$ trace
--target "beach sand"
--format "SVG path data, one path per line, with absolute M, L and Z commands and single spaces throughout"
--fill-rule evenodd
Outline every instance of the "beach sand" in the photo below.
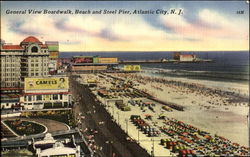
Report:
M 181 105 L 185 107 L 184 111 L 177 111 L 165 113 L 167 117 L 171 117 L 192 125 L 203 130 L 208 132 L 212 134 L 216 134 L 224 137 L 232 141 L 244 146 L 249 146 L 249 127 L 248 120 L 249 108 L 248 104 L 244 103 L 239 104 L 235 103 L 229 104 L 226 100 L 229 98 L 225 97 L 219 96 L 213 93 L 190 92 L 187 88 L 181 86 L 167 85 L 162 83 L 152 82 L 146 82 L 146 84 L 140 84 L 139 89 L 146 91 L 154 96 L 159 99 L 164 101 L 171 102 Z M 242 86 L 242 91 L 247 92 L 248 88 L 246 86 Z M 133 78 L 136 80 L 136 74 L 132 74 L 132 76 L 126 78 Z M 161 87 L 162 91 L 153 87 Z M 141 75 L 143 78 L 148 77 Z M 207 86 L 211 86 L 211 84 L 207 84 Z M 221 87 L 226 88 L 225 85 Z M 122 76 L 119 73 L 118 76 Z M 145 79 L 139 79 L 142 80 L 147 80 Z M 215 87 L 214 83 L 212 86 Z M 232 85 L 231 88 L 234 88 Z M 235 88 L 239 88 L 238 86 Z

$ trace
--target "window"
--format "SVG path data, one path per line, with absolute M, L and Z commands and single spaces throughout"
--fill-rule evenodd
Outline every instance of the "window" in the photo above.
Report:
M 32 96 L 28 96 L 28 101 L 32 101 Z
M 38 52 L 38 48 L 35 46 L 34 45 L 31 49 L 32 54 L 33 53 L 37 53 Z
M 53 100 L 58 100 L 58 95 L 57 94 L 53 94 Z
M 38 100 L 42 100 L 42 95 L 37 95 L 36 98 Z
M 62 100 L 63 99 L 63 95 L 62 94 L 58 95 L 61 97 L 58 99 Z

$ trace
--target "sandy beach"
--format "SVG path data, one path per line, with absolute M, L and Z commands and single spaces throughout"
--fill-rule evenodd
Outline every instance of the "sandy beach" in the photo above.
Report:
M 234 103 L 229 102 L 230 96 L 226 95 L 222 96 L 216 93 L 199 90 L 193 90 L 183 86 L 172 84 L 167 84 L 156 81 L 155 77 L 142 75 L 138 74 L 117 74 L 118 77 L 125 78 L 130 78 L 140 83 L 139 89 L 143 90 L 151 94 L 161 100 L 175 103 L 181 105 L 185 107 L 185 112 L 179 111 L 170 112 L 165 115 L 168 117 L 172 117 L 197 127 L 213 134 L 217 134 L 244 146 L 249 146 L 248 124 L 249 104 L 246 102 L 240 102 L 238 101 Z M 237 86 L 231 86 L 231 89 L 237 89 L 243 92 L 248 92 L 248 88 L 245 86 L 241 89 Z M 220 87 L 226 88 L 225 86 L 212 84 L 210 83 L 205 86 Z M 188 80 L 186 81 L 190 83 L 195 83 L 192 81 Z M 198 82 L 202 87 L 202 83 Z M 181 81 L 185 81 L 182 78 Z

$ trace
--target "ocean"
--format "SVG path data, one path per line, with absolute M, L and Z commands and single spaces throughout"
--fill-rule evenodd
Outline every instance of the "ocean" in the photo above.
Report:
M 208 80 L 228 82 L 235 82 L 243 84 L 249 84 L 249 51 L 217 51 L 195 52 L 190 51 L 188 52 L 182 52 L 182 54 L 195 54 L 198 58 L 207 59 L 212 59 L 214 62 L 192 63 L 166 64 L 142 64 L 141 68 L 154 75 L 161 76 L 175 77 L 195 79 L 204 80 Z M 121 52 L 61 52 L 59 57 L 62 58 L 69 58 L 69 57 L 82 55 L 83 56 L 93 56 L 97 55 L 101 57 L 116 57 L 120 60 L 156 60 L 165 58 L 168 59 L 173 59 L 173 52 L 126 52 Z

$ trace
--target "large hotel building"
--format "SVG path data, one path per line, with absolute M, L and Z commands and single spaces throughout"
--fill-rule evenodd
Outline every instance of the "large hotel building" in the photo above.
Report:
M 14 88 L 12 89 L 19 88 L 23 88 L 24 78 L 27 77 L 47 77 L 50 72 L 54 72 L 57 68 L 57 61 L 59 53 L 59 45 L 57 41 L 45 41 L 45 45 L 41 42 L 35 37 L 29 36 L 22 41 L 19 45 L 6 44 L 1 40 L 1 49 L 0 53 L 1 59 L 1 89 L 8 88 L 6 89 Z
M 22 88 L 23 86 L 25 76 L 26 77 L 41 77 L 48 76 L 49 53 L 48 46 L 39 41 L 38 39 L 32 36 L 30 36 L 26 38 L 18 45 L 14 45 L 1 43 L 1 54 L 0 52 L 1 58 L 1 88 Z

